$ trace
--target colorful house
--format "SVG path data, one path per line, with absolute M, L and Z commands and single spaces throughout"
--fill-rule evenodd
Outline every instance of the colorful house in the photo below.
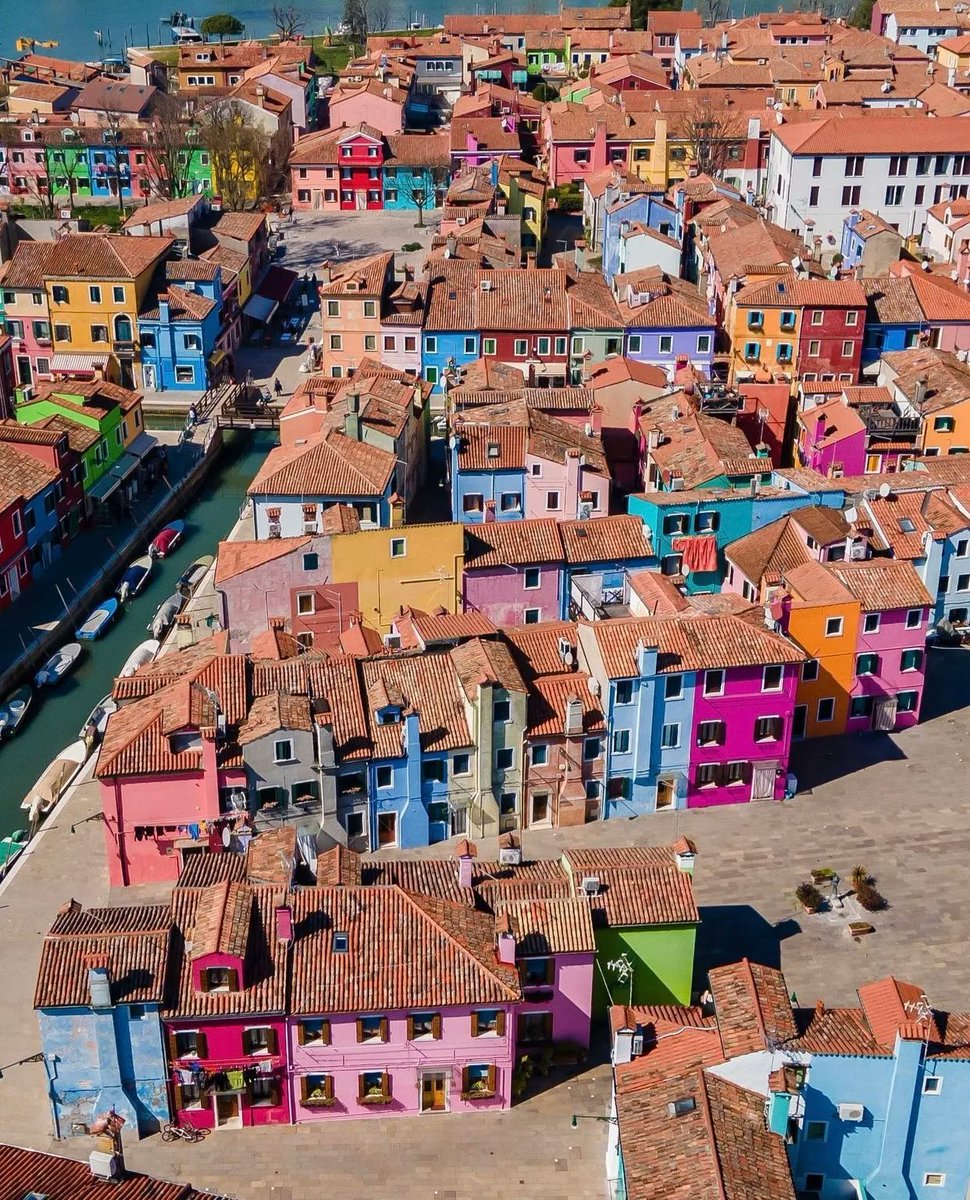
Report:
M 400 133 L 405 127 L 409 90 L 391 80 L 371 79 L 341 79 L 328 100 L 328 111 L 331 128 L 342 126 L 352 127 L 362 122 L 386 135 Z
M 868 429 L 861 414 L 846 402 L 843 396 L 801 411 L 796 416 L 796 439 L 798 459 L 801 464 L 827 476 L 843 474 L 854 475 L 863 473 L 867 468 Z
M 210 383 L 210 361 L 215 349 L 221 326 L 220 316 L 222 293 L 221 275 L 217 266 L 210 281 L 208 271 L 193 272 L 207 276 L 204 280 L 186 280 L 181 284 L 170 283 L 166 290 L 159 291 L 138 315 L 138 329 L 141 348 L 142 379 L 146 390 L 186 389 L 204 391 Z
M 13 255 L 0 269 L 0 288 L 3 298 L 4 327 L 10 339 L 9 350 L 15 369 L 16 382 L 23 387 L 52 379 L 52 335 L 50 315 L 44 284 L 44 271 L 51 243 L 42 241 L 25 241 L 18 244 Z
M 426 211 L 442 207 L 450 176 L 451 164 L 450 142 L 446 133 L 426 134 L 397 134 L 386 137 L 387 149 L 383 169 L 383 207 L 392 211 Z
M 864 279 L 860 281 L 867 298 L 867 307 L 861 369 L 868 374 L 878 374 L 881 356 L 886 353 L 918 347 L 923 325 L 923 313 L 910 278 L 891 275 L 883 275 L 876 278 Z
M 0 443 L 7 444 L 57 473 L 49 512 L 47 498 L 43 504 L 44 516 L 29 533 L 46 526 L 46 536 L 37 535 L 42 541 L 41 564 L 45 553 L 56 556 L 62 546 L 78 533 L 84 513 L 84 497 L 80 455 L 70 442 L 68 433 L 62 429 L 23 425 L 14 420 L 0 421 Z
M 385 298 L 394 280 L 394 252 L 388 252 L 344 263 L 335 268 L 325 264 L 319 290 L 321 307 L 322 341 L 330 376 L 338 378 L 349 374 L 364 357 L 378 353 L 382 312 Z
M 557 617 L 562 610 L 563 599 L 561 566 L 564 555 L 556 519 L 500 521 L 466 526 L 463 583 L 463 606 L 465 610 L 482 614 L 501 627 L 534 624 Z
M 613 288 L 621 318 L 626 330 L 624 355 L 632 360 L 658 366 L 672 374 L 678 367 L 693 364 L 702 375 L 711 375 L 717 326 L 705 300 L 694 286 L 653 268 L 627 275 L 614 275 Z
M 460 379 L 461 369 L 478 360 L 481 354 L 481 337 L 476 325 L 478 269 L 474 263 L 453 259 L 432 259 L 426 264 L 429 280 L 421 353 L 423 378 L 438 392 L 443 392 L 449 381 Z

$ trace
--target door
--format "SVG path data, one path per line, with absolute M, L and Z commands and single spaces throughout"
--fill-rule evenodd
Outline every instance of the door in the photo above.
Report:
M 397 813 L 378 813 L 377 823 L 378 841 L 379 847 L 396 846 L 397 842 Z
M 656 801 L 655 806 L 658 811 L 674 807 L 675 793 L 675 785 L 673 780 L 666 779 L 662 779 L 657 782 Z
M 144 386 L 145 390 L 152 391 L 156 389 L 156 370 L 154 364 L 144 364 L 143 369 Z
M 355 205 L 357 210 L 360 211 L 366 210 L 367 206 L 367 195 L 366 190 L 359 189 L 355 193 Z
M 771 763 L 755 765 L 753 771 L 751 797 L 751 801 L 774 800 L 774 794 L 777 763 Z
M 531 797 L 531 812 L 530 825 L 537 825 L 548 824 L 550 820 L 550 798 L 548 793 L 533 793 Z
M 322 191 L 318 189 L 313 189 L 313 206 L 314 210 L 318 211 L 322 210 L 324 206 L 323 195 Z
M 892 731 L 895 726 L 897 707 L 897 697 L 891 697 L 877 701 L 874 710 L 872 728 L 876 731 Z
M 17 364 L 17 371 L 20 384 L 24 386 L 29 386 L 32 382 L 32 366 L 30 358 L 24 355 L 18 355 L 16 360 Z
M 796 705 L 794 709 L 792 737 L 797 738 L 804 738 L 806 733 L 807 715 L 807 705 Z
M 447 1111 L 447 1098 L 446 1077 L 445 1073 L 424 1073 L 422 1077 L 421 1106 L 421 1112 L 442 1112 Z
M 242 1124 L 241 1105 L 241 1098 L 239 1093 L 215 1093 L 215 1118 L 216 1128 L 220 1129 L 241 1128 Z

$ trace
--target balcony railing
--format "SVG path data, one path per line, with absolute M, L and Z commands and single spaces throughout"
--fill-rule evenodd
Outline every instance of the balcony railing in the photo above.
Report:
M 882 438 L 895 440 L 906 438 L 916 438 L 920 433 L 921 421 L 919 417 L 903 417 L 891 410 L 882 409 L 872 410 L 860 409 L 859 414 L 869 434 Z

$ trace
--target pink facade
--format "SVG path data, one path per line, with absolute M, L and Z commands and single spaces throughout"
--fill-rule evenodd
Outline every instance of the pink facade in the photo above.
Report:
M 353 126 L 363 122 L 379 130 L 385 135 L 401 133 L 404 128 L 404 104 L 397 97 L 401 94 L 397 89 L 390 87 L 380 90 L 376 88 L 354 88 L 339 88 L 331 98 L 329 104 L 329 123 L 332 128 L 341 125 Z
M 46 294 L 39 278 L 37 289 L 4 289 L 9 298 L 5 305 L 6 326 L 11 333 L 11 350 L 17 384 L 23 386 L 33 385 L 54 379 L 51 370 L 52 347 L 51 328 Z
M 773 666 L 753 666 L 698 672 L 691 734 L 687 807 L 702 807 L 764 799 L 783 799 L 792 731 L 792 721 L 799 669 L 796 664 Z
M 798 416 L 798 450 L 800 463 L 829 478 L 834 468 L 838 467 L 843 475 L 863 474 L 866 468 L 867 430 L 860 417 L 839 400 L 808 410 Z M 829 413 L 837 413 L 838 420 L 835 426 L 825 424 Z
M 303 163 L 290 166 L 291 188 L 294 208 L 303 211 L 340 211 L 340 170 L 335 164 L 312 164 Z
M 850 695 L 850 710 L 845 731 L 856 732 L 872 729 L 902 729 L 918 723 L 925 680 L 925 639 L 928 627 L 929 610 L 925 608 L 903 609 L 895 608 L 876 613 L 863 612 L 859 627 L 855 675 Z M 863 707 L 867 710 L 853 716 L 853 709 Z
M 547 124 L 547 142 L 549 149 L 549 177 L 552 187 L 573 181 L 580 181 L 613 164 L 625 167 L 628 158 L 629 142 L 608 141 L 606 120 L 601 120 L 596 123 L 594 134 L 590 140 L 582 142 L 556 142 L 551 137 L 551 126 Z
M 605 516 L 609 510 L 610 480 L 583 463 L 582 457 L 578 451 L 569 450 L 563 463 L 528 452 L 526 458 L 525 519 L 554 517 L 570 520 L 579 519 L 584 513 Z M 591 510 L 581 510 L 582 504 L 591 505 Z M 535 475 L 534 468 L 537 464 L 540 473 Z
M 396 323 L 382 324 L 380 330 L 381 362 L 388 367 L 413 374 L 417 377 L 421 375 L 421 325 L 407 326 Z
M 466 564 L 463 579 L 463 599 L 465 612 L 480 612 L 502 628 L 527 623 L 527 618 L 535 609 L 540 614 L 533 621 L 557 620 L 560 616 L 561 570 L 559 564 L 538 564 L 534 567 L 523 566 L 474 569 Z
M 510 1107 L 515 1050 L 513 1014 L 509 1008 L 486 1009 L 458 1006 L 436 1012 L 438 1038 L 428 1033 L 409 1039 L 409 1017 L 417 1015 L 400 1009 L 383 1014 L 387 1040 L 359 1041 L 357 1016 L 344 1014 L 325 1018 L 329 1045 L 317 1039 L 321 1024 L 306 1018 L 290 1020 L 288 1029 L 293 1113 L 296 1122 L 329 1121 L 353 1117 L 405 1116 L 430 1111 L 477 1111 Z M 501 1032 L 483 1032 L 475 1036 L 475 1013 L 492 1013 L 501 1012 Z M 363 1100 L 371 1076 L 387 1075 L 387 1097 L 378 1102 Z M 472 1098 L 470 1074 L 494 1082 L 494 1088 L 479 1085 L 480 1098 Z M 491 1072 L 479 1070 L 469 1072 L 469 1068 L 494 1068 Z
M 523 988 L 523 1000 L 518 1007 L 518 1027 L 517 1048 L 519 1054 L 529 1051 L 526 1030 L 529 1020 L 547 1012 L 551 1017 L 550 1039 L 558 1045 L 571 1044 L 587 1048 L 590 1041 L 590 1014 L 593 991 L 594 953 L 561 953 L 553 956 L 554 965 L 551 988 L 533 989 L 526 984 Z

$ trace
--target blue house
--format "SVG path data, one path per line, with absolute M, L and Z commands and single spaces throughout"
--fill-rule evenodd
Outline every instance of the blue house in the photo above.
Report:
M 139 338 L 141 343 L 143 386 L 149 390 L 183 389 L 201 391 L 209 385 L 209 364 L 221 327 L 221 271 L 217 265 L 212 272 L 212 263 L 170 263 L 174 267 L 202 268 L 201 274 L 209 274 L 211 278 L 196 279 L 186 278 L 181 284 L 169 283 L 167 290 L 160 291 L 138 316 Z
M 478 269 L 475 264 L 457 260 L 434 260 L 431 269 L 422 344 L 422 374 L 439 392 L 444 390 L 446 378 L 458 379 L 460 370 L 481 356 L 481 339 L 476 327 L 476 293 Z
M 626 329 L 624 352 L 626 357 L 657 366 L 670 372 L 689 362 L 708 377 L 712 374 L 717 322 L 709 312 L 707 304 L 693 286 L 669 275 L 658 276 L 655 271 L 648 269 L 619 275 L 614 278 L 614 290 L 621 319 Z
M 620 235 L 633 224 L 640 224 L 678 242 L 682 242 L 683 232 L 681 213 L 666 203 L 663 194 L 641 193 L 631 194 L 622 190 L 622 184 L 608 186 L 604 197 L 603 220 L 603 274 L 611 285 L 614 276 L 620 272 Z
M 910 279 L 906 277 L 888 276 L 860 280 L 867 297 L 866 323 L 861 360 L 862 369 L 877 367 L 882 354 L 916 347 L 925 322 L 923 311 Z
M 500 521 L 523 520 L 526 510 L 526 454 L 528 431 L 525 427 L 491 425 L 486 427 L 464 427 L 457 430 L 450 439 L 449 464 L 451 483 L 452 519 L 471 524 L 493 520 Z
M 393 211 L 428 211 L 443 206 L 449 183 L 451 168 L 450 135 L 444 132 L 427 135 L 403 134 L 389 135 L 385 138 L 387 149 L 383 163 L 383 208 Z
M 159 1013 L 164 997 L 172 920 L 166 906 L 83 910 L 76 901 L 70 901 L 59 912 L 44 941 L 34 997 L 48 1077 L 48 1092 L 57 1138 L 86 1134 L 93 1119 L 112 1108 L 125 1118 L 127 1128 L 147 1136 L 170 1119 L 165 1050 Z
M 605 615 L 611 606 L 627 599 L 628 573 L 656 567 L 656 559 L 648 533 L 642 522 L 630 514 L 598 517 L 564 522 L 559 525 L 565 556 L 561 619 L 596 619 Z

